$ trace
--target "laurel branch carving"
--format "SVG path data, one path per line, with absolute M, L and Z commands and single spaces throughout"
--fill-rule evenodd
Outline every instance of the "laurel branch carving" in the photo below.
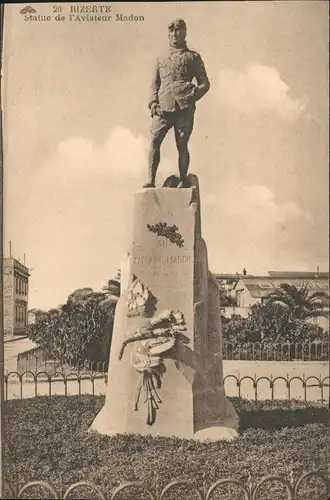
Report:
M 179 228 L 175 225 L 170 226 L 165 222 L 161 222 L 154 225 L 147 224 L 147 228 L 152 232 L 155 232 L 157 235 L 162 236 L 168 239 L 171 243 L 175 244 L 179 247 L 182 248 L 184 244 L 184 241 L 181 234 L 177 232 Z

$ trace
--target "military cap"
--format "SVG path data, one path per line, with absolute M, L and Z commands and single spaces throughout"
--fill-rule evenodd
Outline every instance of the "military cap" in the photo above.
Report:
M 172 29 L 175 27 L 182 27 L 186 29 L 186 24 L 184 20 L 182 19 L 176 19 L 169 23 L 168 28 L 169 29 L 171 30 Z

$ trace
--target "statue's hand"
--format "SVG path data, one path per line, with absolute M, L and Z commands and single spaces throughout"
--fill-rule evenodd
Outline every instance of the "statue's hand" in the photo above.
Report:
M 199 86 L 195 86 L 194 91 L 194 95 L 195 101 L 198 101 L 204 94 Z
M 189 86 L 188 88 L 191 96 L 194 102 L 198 100 L 199 98 L 199 87 L 194 84 L 195 83 L 190 82 Z
M 199 99 L 199 87 L 196 85 L 192 84 L 191 92 L 193 97 L 195 101 Z

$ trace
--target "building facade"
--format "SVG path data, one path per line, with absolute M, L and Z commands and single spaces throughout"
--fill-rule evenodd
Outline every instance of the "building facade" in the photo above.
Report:
M 36 315 L 34 311 L 33 310 L 29 310 L 31 311 L 28 311 L 28 322 L 29 326 L 31 324 L 35 324 L 36 322 Z
M 24 335 L 28 322 L 28 303 L 29 281 L 29 269 L 17 260 L 11 257 L 3 259 L 3 281 L 4 315 L 4 334 L 7 336 Z
M 48 314 L 46 313 L 47 312 L 37 308 L 34 308 L 28 311 L 28 325 L 35 324 L 41 319 L 44 314 Z
M 236 280 L 232 277 L 231 285 L 228 290 L 232 303 L 232 307 L 226 307 L 224 303 L 222 309 L 222 314 L 225 318 L 229 319 L 232 315 L 237 314 L 246 318 L 251 307 L 255 304 L 266 303 L 269 293 L 273 292 L 280 287 L 280 285 L 285 283 L 296 286 L 299 289 L 304 284 L 308 284 L 311 294 L 318 291 L 329 294 L 329 273 L 317 272 L 318 273 L 308 272 L 283 272 L 269 271 L 268 276 L 263 276 L 245 275 L 241 274 L 237 276 Z M 320 326 L 325 330 L 329 330 L 329 318 L 321 316 L 310 320 Z M 220 288 L 226 275 L 215 275 L 218 279 Z

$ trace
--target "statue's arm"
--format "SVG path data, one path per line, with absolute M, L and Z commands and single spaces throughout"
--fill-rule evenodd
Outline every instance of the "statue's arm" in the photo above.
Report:
M 158 104 L 158 91 L 160 87 L 161 80 L 160 79 L 159 67 L 158 58 L 157 60 L 154 69 L 151 85 L 149 102 L 148 106 L 150 110 L 151 106 L 155 103 Z
M 196 101 L 200 99 L 207 93 L 210 88 L 210 83 L 206 71 L 205 66 L 201 57 L 199 54 L 195 53 L 194 62 L 194 77 L 196 78 L 197 84 L 195 91 L 195 97 Z

